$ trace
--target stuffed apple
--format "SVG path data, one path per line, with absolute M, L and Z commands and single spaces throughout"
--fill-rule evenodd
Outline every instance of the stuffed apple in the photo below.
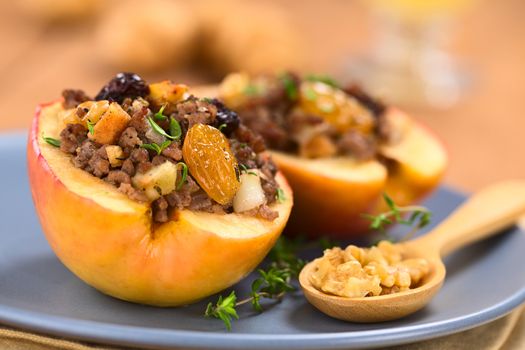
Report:
M 252 76 L 241 72 L 226 76 L 216 92 L 226 106 L 236 111 L 244 124 L 264 137 L 275 161 L 290 183 L 294 193 L 296 203 L 287 230 L 294 234 L 307 235 L 311 237 L 326 236 L 337 238 L 346 238 L 366 232 L 369 223 L 363 218 L 363 214 L 376 213 L 385 209 L 381 193 L 387 193 L 398 205 L 406 205 L 422 198 L 438 185 L 447 165 L 447 155 L 441 143 L 430 131 L 398 109 L 386 105 L 367 94 L 355 84 L 344 88 L 330 78 L 323 76 L 310 76 L 302 78 L 292 73 Z
M 65 90 L 62 100 L 38 107 L 28 139 L 28 166 L 32 195 L 43 230 L 55 254 L 78 277 L 102 292 L 128 301 L 161 306 L 174 306 L 188 304 L 231 286 L 256 267 L 274 244 L 287 222 L 292 206 L 292 193 L 286 181 L 266 152 L 263 140 L 240 123 L 236 114 L 214 99 L 196 97 L 183 85 L 166 81 L 148 85 L 135 74 L 119 73 L 92 99 L 80 90 Z

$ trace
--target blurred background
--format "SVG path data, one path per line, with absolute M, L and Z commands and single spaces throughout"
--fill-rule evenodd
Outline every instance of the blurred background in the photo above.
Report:
M 429 126 L 444 140 L 450 152 L 451 163 L 446 182 L 467 190 L 473 190 L 499 179 L 525 177 L 525 158 L 522 154 L 525 125 L 525 20 L 525 0 L 337 0 L 267 1 L 201 0 L 186 1 L 168 0 L 20 0 L 16 1 L 0 0 L 0 131 L 28 128 L 35 106 L 40 102 L 56 99 L 64 88 L 81 88 L 93 96 L 117 71 L 135 71 L 148 81 L 168 79 L 189 84 L 218 83 L 227 72 L 242 70 L 250 72 L 279 71 L 286 68 L 299 72 L 328 74 L 343 82 L 357 81 L 386 101 L 400 106 Z

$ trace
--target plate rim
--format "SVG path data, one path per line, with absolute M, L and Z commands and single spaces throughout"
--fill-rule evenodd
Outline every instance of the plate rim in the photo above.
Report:
M 246 342 L 250 342 L 250 349 L 333 349 L 372 348 L 405 344 L 453 334 L 482 325 L 506 315 L 525 302 L 525 285 L 523 288 L 506 299 L 488 308 L 452 319 L 420 325 L 406 326 L 389 329 L 325 333 L 303 334 L 248 334 L 208 332 L 185 330 L 179 330 L 117 325 L 102 322 L 83 320 L 31 311 L 0 305 L 0 321 L 7 325 L 19 328 L 77 340 L 94 342 L 100 344 L 141 347 L 146 348 L 155 347 L 165 349 L 176 347 L 220 349 L 246 349 Z
M 482 325 L 504 316 L 525 302 L 525 285 L 515 293 L 497 303 L 479 311 L 454 318 L 420 325 L 410 325 L 388 329 L 381 329 L 358 331 L 304 334 L 262 334 L 211 332 L 119 325 L 104 322 L 85 320 L 26 310 L 0 304 L 0 324 L 24 330 L 76 340 L 87 341 L 100 344 L 141 347 L 143 348 L 154 347 L 165 349 L 176 347 L 222 349 L 246 349 L 246 342 L 250 342 L 250 349 L 336 349 L 371 348 L 404 344 L 425 340 L 456 333 Z M 27 138 L 27 132 L 17 130 L 6 132 L 0 132 L 0 148 L 25 145 Z M 436 191 L 443 191 L 466 197 L 466 193 L 447 185 L 440 185 Z M 517 227 L 513 230 L 524 232 L 523 228 Z

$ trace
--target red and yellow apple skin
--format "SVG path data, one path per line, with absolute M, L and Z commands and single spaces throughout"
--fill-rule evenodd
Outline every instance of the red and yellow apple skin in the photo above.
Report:
M 291 155 L 273 151 L 272 156 L 279 168 L 289 181 L 295 196 L 295 205 L 285 232 L 294 235 L 305 235 L 312 238 L 325 236 L 337 239 L 346 239 L 367 233 L 370 222 L 364 218 L 362 214 L 373 214 L 388 210 L 381 195 L 386 192 L 397 204 L 402 206 L 414 203 L 432 191 L 439 183 L 447 167 L 448 157 L 443 145 L 430 131 L 398 109 L 390 108 L 386 116 L 399 135 L 399 141 L 382 148 L 382 154 L 391 160 L 388 168 L 376 160 L 359 162 L 347 157 L 316 159 L 304 159 Z
M 152 223 L 149 206 L 130 200 L 113 186 L 72 165 L 70 156 L 45 142 L 43 136 L 57 137 L 60 130 L 58 115 L 62 108 L 59 102 L 39 107 L 35 116 L 28 140 L 27 156 L 30 182 L 33 199 L 44 232 L 52 248 L 63 264 L 84 281 L 102 292 L 120 299 L 140 303 L 161 306 L 175 306 L 189 304 L 233 285 L 256 267 L 272 247 L 286 224 L 293 204 L 292 193 L 284 177 L 279 173 L 276 178 L 285 194 L 285 201 L 271 205 L 273 209 L 279 211 L 279 217 L 272 222 L 238 214 L 222 215 L 184 210 L 177 212 L 175 220 L 158 225 Z

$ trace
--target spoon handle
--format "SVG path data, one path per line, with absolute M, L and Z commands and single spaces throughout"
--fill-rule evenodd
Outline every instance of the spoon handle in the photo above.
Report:
M 438 249 L 441 256 L 445 256 L 459 248 L 496 234 L 515 223 L 525 212 L 525 181 L 516 180 L 503 182 L 492 185 L 474 194 L 469 198 L 445 220 L 428 234 L 420 238 L 417 243 L 434 249 Z

